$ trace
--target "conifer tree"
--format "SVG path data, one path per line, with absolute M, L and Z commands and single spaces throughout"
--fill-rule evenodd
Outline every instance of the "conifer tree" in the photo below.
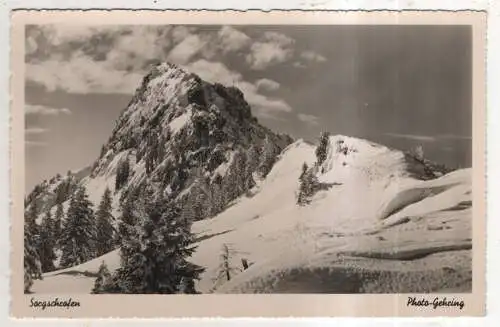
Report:
M 64 211 L 63 207 L 61 203 L 56 204 L 56 209 L 54 221 L 54 227 L 53 229 L 54 237 L 56 241 L 56 245 L 59 246 L 59 240 L 61 236 L 62 231 Z
M 260 153 L 258 147 L 253 144 L 252 144 L 248 150 L 247 154 L 248 160 L 248 164 L 247 164 L 249 172 L 254 172 L 258 169 L 259 163 Z
M 226 174 L 222 180 L 223 182 L 222 188 L 225 196 L 227 200 L 224 205 L 228 202 L 236 198 L 241 193 L 240 174 L 240 170 L 238 166 L 238 162 L 240 161 L 241 156 L 239 151 L 235 151 L 233 158 L 229 167 L 227 170 Z
M 103 158 L 107 151 L 107 147 L 106 149 L 105 145 L 102 145 L 100 153 L 99 158 Z
M 236 174 L 237 178 L 236 177 L 237 183 L 237 196 L 238 196 L 246 192 L 249 188 L 253 187 L 253 182 L 252 172 L 249 168 L 249 158 L 246 151 L 239 150 L 235 155 L 235 160 L 234 170 Z
M 308 168 L 307 164 L 304 162 L 302 167 L 302 171 L 300 176 L 299 177 L 299 192 L 297 202 L 300 206 L 306 203 L 306 194 L 307 190 L 306 179 Z
M 96 214 L 97 233 L 96 246 L 96 255 L 100 256 L 112 250 L 114 246 L 114 229 L 111 222 L 113 219 L 112 212 L 111 214 L 112 208 L 111 191 L 107 188 L 104 192 Z
M 317 159 L 317 165 L 319 166 L 326 160 L 329 143 L 329 138 L 330 134 L 327 132 L 323 132 L 320 137 L 320 142 L 318 146 L 315 151 L 315 152 Z
M 39 215 L 39 208 L 35 198 L 31 202 L 25 217 L 25 221 L 27 226 L 30 230 L 30 232 L 33 236 L 34 237 L 39 234 L 38 227 L 36 221 Z
M 302 172 L 299 178 L 299 192 L 297 200 L 297 204 L 302 205 L 308 204 L 310 201 L 310 199 L 318 189 L 319 183 L 316 177 L 311 169 L 310 170 L 305 162 L 302 167 Z
M 415 147 L 413 151 L 414 152 L 414 156 L 417 160 L 422 161 L 424 160 L 424 153 L 423 146 L 421 145 L 419 145 Z
M 205 218 L 211 216 L 213 210 L 212 207 L 211 188 L 209 183 L 210 179 L 203 176 L 198 176 L 196 180 L 195 184 L 193 188 L 193 192 L 188 200 L 187 205 L 192 207 L 193 221 L 200 220 Z
M 154 131 L 152 131 L 149 135 L 147 139 L 147 147 L 146 160 L 145 158 L 146 164 L 146 173 L 149 175 L 154 169 L 154 167 L 157 162 L 160 152 L 160 144 L 158 140 L 159 139 L 158 132 Z
M 194 238 L 190 231 L 190 222 L 179 218 L 180 210 L 176 205 L 157 198 L 135 206 L 133 212 L 138 222 L 137 228 L 131 229 L 132 233 L 123 238 L 121 244 L 121 261 L 122 265 L 113 276 L 110 282 L 104 288 L 105 292 L 117 293 L 152 294 L 195 293 L 194 281 L 204 269 L 186 260 L 196 250 L 193 246 Z
M 43 219 L 40 227 L 39 244 L 39 253 L 41 264 L 41 268 L 43 272 L 47 272 L 51 271 L 55 269 L 54 262 L 56 256 L 54 251 L 56 238 L 54 236 L 54 222 L 49 209 Z
M 115 234 L 115 245 L 119 245 L 122 239 L 129 237 L 131 230 L 136 224 L 135 217 L 133 212 L 134 204 L 134 199 L 133 194 L 129 192 L 124 200 L 121 205 L 121 216 L 120 223 L 118 227 L 118 233 Z
M 111 277 L 111 273 L 110 273 L 106 264 L 103 260 L 100 266 L 99 265 L 98 276 L 94 283 L 94 287 L 92 291 L 92 293 L 97 294 L 102 293 L 104 290 L 104 285 L 106 285 L 109 281 Z
M 55 191 L 56 195 L 55 203 L 57 204 L 61 204 L 68 199 L 69 195 L 70 182 L 69 178 L 61 181 L 59 185 L 57 186 Z
M 259 170 L 262 176 L 262 177 L 266 177 L 267 175 L 271 170 L 276 160 L 277 155 L 277 151 L 276 147 L 272 142 L 268 136 L 266 136 L 262 148 L 261 159 L 259 167 Z
M 115 191 L 116 191 L 120 190 L 123 185 L 125 185 L 128 179 L 130 172 L 130 164 L 128 160 L 128 158 L 126 158 L 120 162 L 117 166 L 117 168 L 115 180 Z
M 39 260 L 41 242 L 40 235 L 40 226 L 35 222 L 38 218 L 39 214 L 39 207 L 37 203 L 36 198 L 33 198 L 27 211 L 25 214 L 25 229 L 29 232 L 31 245 L 36 253 Z
M 306 162 L 304 162 L 302 166 L 301 176 L 300 174 L 299 178 L 299 182 L 300 181 L 304 180 L 304 178 L 306 175 L 308 171 L 308 166 Z
M 237 252 L 228 245 L 225 242 L 222 246 L 222 250 L 220 256 L 220 262 L 217 274 L 214 280 L 214 288 L 223 281 L 230 281 L 232 276 L 234 272 L 240 272 L 242 269 L 235 267 L 231 264 L 232 258 Z
M 94 215 L 92 208 L 92 203 L 88 200 L 88 196 L 84 187 L 80 187 L 72 198 L 67 213 L 67 218 L 65 222 L 60 241 L 61 251 L 62 249 L 61 266 L 66 267 L 77 265 L 87 261 L 95 257 L 95 249 L 96 229 Z
M 210 210 L 211 208 L 210 216 L 214 216 L 222 211 L 227 203 L 227 196 L 221 184 L 220 184 L 216 182 L 211 185 L 211 199 L 210 203 L 211 205 Z
M 209 209 L 207 201 L 208 199 L 206 194 L 202 187 L 196 181 L 195 184 L 191 187 L 191 191 L 182 209 L 182 218 L 188 220 L 192 222 L 203 219 L 208 216 L 207 213 Z
M 197 193 L 195 197 L 193 197 L 192 205 L 194 214 L 193 222 L 199 220 L 201 220 L 205 218 L 209 215 L 210 207 L 209 198 L 207 194 L 207 191 L 201 188 L 199 188 Z
M 33 236 L 29 227 L 26 224 L 24 227 L 24 292 L 29 293 L 33 283 L 33 279 L 42 279 L 42 272 L 40 259 L 33 240 Z

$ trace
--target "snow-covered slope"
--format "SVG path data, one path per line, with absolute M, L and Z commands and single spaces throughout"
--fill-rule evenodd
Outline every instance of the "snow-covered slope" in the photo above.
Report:
M 315 194 L 309 205 L 297 206 L 296 199 L 303 162 L 312 167 L 315 161 L 314 147 L 300 140 L 288 146 L 281 154 L 269 174 L 246 195 L 240 196 L 225 210 L 213 218 L 195 222 L 192 228 L 198 238 L 198 248 L 191 260 L 207 269 L 196 287 L 202 292 L 238 293 L 271 292 L 294 293 L 317 292 L 321 293 L 471 291 L 471 205 L 471 169 L 457 171 L 435 178 L 424 163 L 409 157 L 402 152 L 360 139 L 338 135 L 330 137 L 327 158 L 317 170 L 318 180 L 329 187 Z M 119 251 L 114 251 L 102 257 L 72 268 L 46 274 L 44 280 L 36 281 L 32 289 L 36 293 L 55 292 L 90 292 L 98 266 L 104 260 L 112 271 L 119 266 Z M 233 275 L 230 281 L 218 280 L 221 250 L 225 244 L 230 248 Z M 249 267 L 244 271 L 242 259 L 248 261 Z

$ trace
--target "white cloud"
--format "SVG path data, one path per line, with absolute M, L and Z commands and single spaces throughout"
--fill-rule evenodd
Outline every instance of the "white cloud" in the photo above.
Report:
M 426 142 L 432 142 L 436 140 L 436 138 L 432 136 L 419 135 L 411 134 L 390 133 L 389 133 L 385 133 L 385 135 L 397 138 L 400 138 L 412 140 Z
M 44 128 L 36 127 L 32 127 L 25 130 L 25 134 L 29 135 L 38 134 L 46 133 L 48 130 Z
M 25 47 L 25 51 L 27 55 L 28 55 L 32 54 L 36 52 L 38 48 L 38 45 L 34 37 L 33 36 L 29 36 L 26 38 Z
M 306 68 L 307 66 L 306 62 L 309 63 L 313 62 L 314 63 L 319 63 L 326 62 L 327 59 L 323 56 L 313 51 L 309 51 L 300 52 L 299 60 L 294 62 L 292 65 L 297 68 Z
M 256 81 L 256 85 L 259 90 L 270 91 L 274 91 L 278 89 L 279 89 L 280 85 L 278 82 L 265 78 L 264 79 L 260 79 Z
M 269 31 L 264 33 L 264 39 L 273 43 L 275 43 L 285 47 L 286 46 L 290 46 L 295 43 L 295 40 L 283 34 L 275 32 L 269 32 Z
M 127 33 L 116 38 L 111 51 L 107 53 L 106 62 L 109 67 L 118 70 L 141 70 L 146 61 L 155 60 L 160 60 L 166 57 L 166 50 L 170 47 L 171 43 L 169 35 L 171 28 L 162 26 L 138 26 L 126 29 Z
M 200 52 L 205 45 L 206 45 L 206 41 L 197 35 L 191 35 L 187 37 L 171 50 L 168 56 L 168 60 L 174 63 L 179 64 L 185 64 L 189 62 L 193 56 Z
M 318 125 L 319 123 L 319 118 L 316 116 L 307 114 L 299 113 L 298 115 L 298 119 L 301 121 L 310 125 Z
M 203 58 L 184 67 L 188 70 L 199 75 L 203 79 L 209 82 L 215 83 L 216 82 L 226 85 L 230 86 L 241 80 L 242 80 L 242 75 L 229 69 L 222 63 L 218 62 L 214 62 L 208 61 Z
M 250 48 L 250 53 L 246 56 L 246 60 L 252 69 L 257 70 L 262 70 L 270 66 L 285 62 L 291 58 L 293 54 L 293 48 L 294 40 L 282 34 L 273 32 L 265 32 L 262 40 L 253 44 Z
M 248 103 L 252 106 L 256 115 L 264 117 L 272 118 L 278 113 L 287 113 L 292 111 L 292 108 L 284 100 L 280 99 L 274 99 L 258 93 L 258 89 L 255 85 L 248 82 L 239 82 L 236 86 L 242 90 Z
M 95 26 L 73 25 L 48 25 L 36 29 L 29 33 L 34 38 L 27 38 L 27 43 L 33 43 L 30 51 L 37 51 L 38 32 L 45 37 L 42 53 L 50 53 L 50 57 L 32 57 L 26 65 L 26 79 L 45 86 L 48 91 L 60 90 L 71 93 L 107 93 L 132 94 L 138 86 L 147 69 L 147 63 L 157 61 L 169 61 L 199 71 L 200 76 L 209 80 L 216 80 L 228 84 L 244 80 L 240 74 L 229 70 L 223 64 L 215 65 L 217 55 L 225 55 L 245 49 L 249 51 L 246 60 L 253 69 L 262 69 L 285 61 L 292 57 L 294 40 L 283 34 L 272 32 L 264 32 L 258 41 L 252 44 L 252 38 L 232 26 L 225 26 L 214 32 L 202 32 L 191 26 Z M 262 80 L 252 87 L 244 86 L 249 92 L 269 91 L 277 89 L 280 85 L 275 82 Z M 289 109 L 283 103 L 272 100 L 269 104 L 275 108 Z M 261 97 L 249 95 L 261 104 L 266 103 Z M 102 36 L 103 42 L 95 44 Z M 195 58 L 202 58 L 206 61 L 198 60 L 194 62 Z
M 325 62 L 326 60 L 326 58 L 320 54 L 317 53 L 313 51 L 305 51 L 300 54 L 300 56 L 301 58 L 308 61 L 313 62 Z
M 244 33 L 232 27 L 228 26 L 225 26 L 220 29 L 218 33 L 218 37 L 220 41 L 220 46 L 223 53 L 235 52 L 248 46 L 251 42 L 251 38 Z
M 51 54 L 49 58 L 35 59 L 26 64 L 26 79 L 44 85 L 49 91 L 60 90 L 76 93 L 110 93 L 129 94 L 133 93 L 145 74 L 146 64 L 157 60 L 165 61 L 171 44 L 172 27 L 156 25 L 132 26 L 133 25 L 121 26 L 49 25 L 38 27 L 30 31 L 27 42 L 31 42 L 33 38 L 43 34 L 45 51 Z M 99 60 L 94 59 L 95 55 L 101 55 Z M 100 38 L 104 41 L 95 44 Z M 36 45 L 31 46 L 35 51 Z
M 210 82 L 218 82 L 226 85 L 238 87 L 244 94 L 246 100 L 252 107 L 254 114 L 258 116 L 272 118 L 276 113 L 291 112 L 292 108 L 282 99 L 274 99 L 259 93 L 258 87 L 250 82 L 244 81 L 242 75 L 227 68 L 223 63 L 217 62 L 212 62 L 202 59 L 188 65 L 184 67 L 192 72 L 198 74 L 201 78 Z
M 472 136 L 457 135 L 453 134 L 442 134 L 444 135 L 439 135 L 438 138 L 450 139 L 455 140 L 471 140 L 472 138 Z
M 61 90 L 72 93 L 108 93 L 131 94 L 138 87 L 143 75 L 142 73 L 132 73 L 122 70 L 116 70 L 111 67 L 107 66 L 105 62 L 98 62 L 94 61 L 89 57 L 80 52 L 73 55 L 70 60 L 66 61 L 49 60 L 42 63 L 27 64 L 26 75 L 27 79 L 43 85 L 50 91 Z
M 412 134 L 390 133 L 385 133 L 385 135 L 397 138 L 409 139 L 410 140 L 425 142 L 432 142 L 442 140 L 470 140 L 473 138 L 470 136 L 463 135 L 447 134 L 442 134 L 434 136 L 418 135 Z
M 251 53 L 247 55 L 246 59 L 252 69 L 258 70 L 262 70 L 272 65 L 281 63 L 285 61 L 290 58 L 292 53 L 290 49 L 283 49 L 280 45 L 272 43 L 266 43 L 256 42 L 251 47 Z
M 298 62 L 294 62 L 293 64 L 293 67 L 300 68 L 306 68 L 306 65 L 304 63 L 300 62 L 296 61 Z
M 181 42 L 183 40 L 193 32 L 196 30 L 194 27 L 182 26 L 174 26 L 172 30 L 172 37 L 174 42 L 177 43 Z
M 86 42 L 93 36 L 99 34 L 108 34 L 120 32 L 128 30 L 126 27 L 118 25 L 99 25 L 65 24 L 50 24 L 46 25 L 39 25 L 36 29 L 36 33 L 42 33 L 47 43 L 54 47 L 66 45 L 69 43 Z
M 96 32 L 97 28 L 93 26 L 83 25 L 77 25 L 65 24 L 63 25 L 46 25 L 39 28 L 43 29 L 45 35 L 49 41 L 51 45 L 58 46 L 70 42 L 81 41 L 90 38 L 91 35 Z
M 64 114 L 68 115 L 72 113 L 71 112 L 70 110 L 66 108 L 52 108 L 41 105 L 36 105 L 26 104 L 25 107 L 25 114 L 29 115 L 33 114 L 34 115 L 55 115 Z
M 48 143 L 40 141 L 34 141 L 26 140 L 25 143 L 27 146 L 32 147 L 43 147 L 48 146 Z

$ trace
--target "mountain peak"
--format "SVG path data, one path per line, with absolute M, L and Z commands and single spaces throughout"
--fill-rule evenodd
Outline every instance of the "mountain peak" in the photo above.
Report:
M 140 138 L 137 130 L 148 130 L 159 129 L 166 133 L 171 132 L 175 133 L 190 124 L 199 129 L 203 123 L 211 123 L 221 127 L 228 121 L 233 121 L 244 126 L 248 124 L 257 125 L 257 119 L 252 116 L 250 105 L 245 101 L 243 93 L 235 87 L 227 87 L 217 83 L 212 84 L 202 80 L 198 75 L 189 72 L 173 64 L 167 63 L 155 65 L 144 78 L 128 106 L 122 113 L 117 121 L 113 134 L 108 142 L 114 145 L 127 135 L 131 138 Z M 130 147 L 130 144 L 121 144 L 117 146 L 122 150 Z M 134 144 L 140 140 L 131 140 Z
M 158 192 L 162 192 L 173 200 L 188 201 L 193 190 L 202 187 L 207 194 L 214 197 L 223 192 L 230 193 L 221 202 L 219 210 L 228 202 L 245 192 L 254 184 L 253 177 L 256 173 L 264 175 L 268 173 L 280 152 L 293 141 L 289 136 L 278 134 L 259 124 L 256 118 L 252 115 L 250 106 L 239 89 L 205 81 L 198 76 L 169 63 L 155 65 L 144 78 L 128 106 L 121 114 L 107 143 L 103 146 L 100 157 L 95 161 L 89 180 L 91 184 L 97 179 L 113 180 L 115 176 L 126 170 L 123 181 L 109 187 L 122 194 L 121 198 L 145 185 L 154 186 Z M 222 188 L 232 188 L 230 192 Z

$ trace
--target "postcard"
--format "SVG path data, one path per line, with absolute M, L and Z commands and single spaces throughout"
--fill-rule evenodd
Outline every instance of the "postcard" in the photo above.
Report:
M 16 317 L 89 318 L 417 316 L 479 316 L 485 313 L 485 56 L 486 12 L 460 11 L 126 11 L 17 10 L 12 12 L 11 53 L 11 227 L 11 314 Z

